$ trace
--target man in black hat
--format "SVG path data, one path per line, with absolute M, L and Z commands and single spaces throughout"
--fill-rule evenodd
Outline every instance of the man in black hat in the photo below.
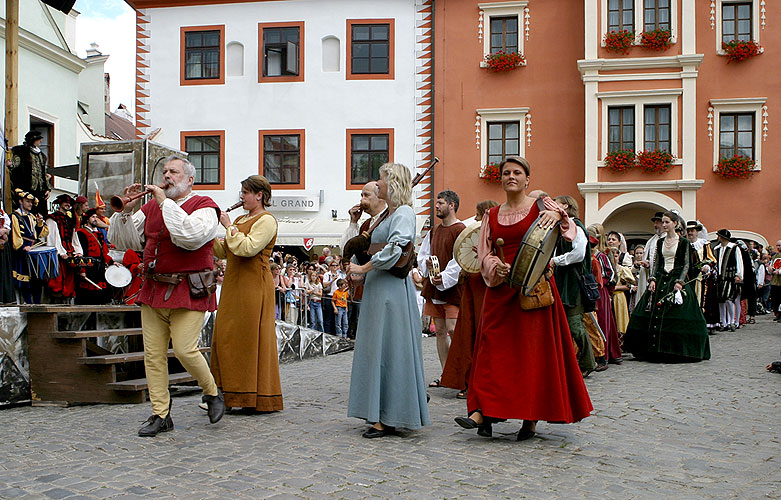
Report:
M 657 241 L 663 237 L 662 220 L 663 212 L 656 212 L 651 219 L 654 225 L 654 234 L 647 242 L 644 248 L 642 260 L 637 263 L 641 266 L 638 278 L 637 291 L 637 297 L 642 296 L 648 285 L 648 279 L 652 271 L 655 257 Z
M 704 228 L 702 224 L 696 220 L 687 221 L 686 229 L 687 237 L 694 250 L 694 264 L 701 262 L 709 262 L 713 263 L 716 261 L 711 248 L 709 241 L 705 238 L 700 237 L 700 233 Z M 707 264 L 701 266 L 702 272 L 697 274 L 694 288 L 700 305 L 704 307 L 704 293 L 703 280 L 707 279 L 711 269 L 711 265 Z M 708 322 L 710 328 L 711 323 Z M 706 313 L 706 320 L 708 319 Z
M 46 199 L 48 199 L 51 188 L 47 171 L 47 158 L 40 148 L 43 138 L 39 131 L 31 130 L 26 134 L 23 144 L 11 148 L 10 171 L 12 189 L 20 189 L 30 193 L 41 202 L 32 209 L 33 213 L 40 213 L 44 218 L 47 214 Z
M 47 217 L 46 223 L 49 233 L 47 244 L 56 248 L 59 259 L 60 274 L 48 282 L 48 287 L 54 296 L 68 302 L 74 295 L 74 279 L 75 275 L 74 268 L 69 266 L 66 260 L 70 257 L 81 257 L 83 253 L 80 242 L 76 234 L 76 221 L 71 208 L 76 200 L 66 194 L 61 194 L 52 202 L 59 207 Z
M 110 299 L 109 287 L 105 279 L 106 268 L 114 262 L 108 252 L 108 245 L 98 227 L 98 217 L 95 209 L 89 209 L 81 216 L 81 223 L 77 233 L 80 244 L 84 252 L 84 256 L 92 259 L 92 265 L 81 269 L 77 279 L 76 294 L 76 304 L 107 304 Z
M 720 321 L 721 330 L 735 331 L 738 326 L 738 322 L 740 295 L 740 284 L 743 280 L 744 272 L 743 260 L 740 248 L 733 241 L 729 229 L 720 229 L 717 233 L 719 245 L 715 248 L 714 253 L 717 263 L 717 293 L 719 305 Z

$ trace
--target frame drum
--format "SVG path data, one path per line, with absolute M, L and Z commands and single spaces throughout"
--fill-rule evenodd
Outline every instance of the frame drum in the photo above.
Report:
M 104 276 L 108 284 L 116 288 L 123 288 L 130 284 L 132 280 L 132 272 L 125 267 L 120 265 L 111 265 L 107 267 Z
M 552 257 L 560 234 L 558 223 L 547 229 L 540 228 L 541 214 L 534 222 L 525 235 L 514 260 L 508 280 L 510 286 L 520 288 L 524 295 L 529 295 L 545 272 Z
M 463 230 L 456 239 L 454 245 L 454 257 L 461 268 L 466 272 L 474 274 L 480 272 L 480 264 L 476 249 L 478 245 L 480 230 L 482 222 L 475 222 Z

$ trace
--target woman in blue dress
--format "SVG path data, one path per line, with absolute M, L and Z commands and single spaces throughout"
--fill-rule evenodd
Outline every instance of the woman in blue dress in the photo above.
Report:
M 387 202 L 389 215 L 372 231 L 371 243 L 388 243 L 364 265 L 351 263 L 350 273 L 365 274 L 365 285 L 357 331 L 352 370 L 348 411 L 348 416 L 364 419 L 373 426 L 363 433 L 364 438 L 377 438 L 393 433 L 396 427 L 417 429 L 430 424 L 428 412 L 421 344 L 421 320 L 416 300 L 414 284 L 409 276 L 399 278 L 388 272 L 400 258 L 404 246 L 415 239 L 416 227 L 412 201 L 411 177 L 408 168 L 402 165 L 389 163 L 381 166 L 378 184 L 378 197 Z

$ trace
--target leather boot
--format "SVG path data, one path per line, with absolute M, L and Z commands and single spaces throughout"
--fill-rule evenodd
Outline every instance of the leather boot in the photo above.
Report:
M 216 423 L 223 417 L 225 410 L 224 397 L 222 392 L 219 388 L 217 396 L 204 395 L 201 400 L 206 403 L 208 407 L 208 415 L 211 423 Z
M 138 435 L 142 437 L 153 437 L 162 432 L 167 432 L 173 430 L 174 426 L 172 419 L 169 413 L 164 419 L 157 415 L 153 415 L 146 421 L 144 426 L 138 431 Z

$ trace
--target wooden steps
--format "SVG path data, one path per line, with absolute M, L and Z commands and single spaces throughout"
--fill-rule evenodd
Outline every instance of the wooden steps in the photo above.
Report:
M 94 365 L 105 365 L 112 364 L 136 362 L 144 360 L 144 352 L 133 352 L 129 353 L 125 353 L 105 355 L 101 355 L 89 356 L 77 358 L 77 362 L 81 364 Z M 210 347 L 203 347 L 198 349 L 203 353 L 210 352 Z M 167 355 L 169 358 L 174 357 L 174 350 L 169 348 Z
M 101 330 L 84 330 L 80 331 L 62 330 L 50 333 L 53 338 L 64 339 L 74 339 L 113 336 L 129 336 L 142 335 L 142 328 L 125 328 L 127 329 Z
M 142 391 L 148 389 L 146 378 L 141 378 L 137 379 L 129 380 L 118 382 L 114 382 L 106 385 L 110 388 L 119 391 Z M 169 385 L 174 385 L 193 381 L 196 379 L 187 372 L 183 372 L 179 373 L 173 373 L 169 374 Z

